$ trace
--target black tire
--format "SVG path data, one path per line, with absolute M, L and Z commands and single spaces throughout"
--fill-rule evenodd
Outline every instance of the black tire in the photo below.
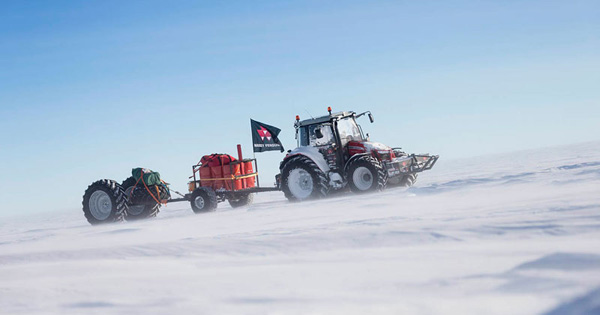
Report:
M 410 174 L 396 177 L 388 179 L 388 186 L 397 187 L 410 187 L 414 185 L 417 179 L 418 174 L 414 173 L 416 174 Z
M 291 201 L 297 201 L 322 198 L 327 196 L 329 189 L 327 176 L 311 159 L 303 155 L 297 155 L 288 159 L 281 170 L 281 188 L 286 198 Z M 308 185 L 304 186 L 308 188 L 303 191 L 304 194 L 299 194 L 296 188 L 290 188 L 290 176 L 292 173 L 297 174 L 304 174 L 301 172 L 305 172 L 309 174 L 312 181 L 312 186 Z M 311 181 L 306 181 L 307 183 Z
M 409 187 L 413 186 L 416 182 L 417 178 L 417 173 L 413 174 L 406 175 L 401 179 L 400 184 L 403 187 Z
M 381 191 L 385 189 L 387 184 L 388 179 L 387 172 L 380 161 L 369 155 L 363 155 L 351 161 L 347 169 L 347 178 L 351 190 L 356 193 L 363 193 L 377 191 Z
M 127 201 L 124 190 L 116 181 L 106 179 L 102 179 L 91 184 L 85 191 L 82 202 L 84 215 L 89 223 L 93 225 L 109 223 L 122 221 L 128 208 Z
M 217 210 L 216 209 L 218 204 L 217 197 L 215 191 L 210 188 L 206 187 L 199 187 L 193 191 L 190 201 L 192 209 L 195 213 L 203 213 Z
M 250 193 L 247 193 L 243 194 L 237 194 L 230 196 L 227 197 L 229 203 L 232 208 L 236 208 L 246 206 L 252 204 L 254 198 L 254 194 Z
M 151 196 L 150 196 L 141 182 L 136 186 L 136 180 L 134 177 L 130 177 L 123 181 L 121 185 L 125 192 L 128 202 L 128 209 L 126 212 L 125 220 L 131 221 L 149 218 L 156 217 L 160 209 L 161 205 L 160 203 L 156 203 Z M 146 204 L 138 205 L 134 204 L 134 201 L 150 202 L 154 204 Z M 135 187 L 135 190 L 133 191 L 129 191 Z

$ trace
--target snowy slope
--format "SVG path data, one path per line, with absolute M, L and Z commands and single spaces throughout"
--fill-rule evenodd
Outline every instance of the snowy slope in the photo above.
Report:
M 410 189 L 390 189 L 380 194 L 340 196 L 320 201 L 288 203 L 280 193 L 259 194 L 250 208 L 234 209 L 223 203 L 215 213 L 194 215 L 186 203 L 170 203 L 155 220 L 93 227 L 86 222 L 80 210 L 49 215 L 12 218 L 0 223 L 0 314 L 38 313 L 43 314 L 364 314 L 538 314 L 591 313 L 600 311 L 600 142 L 583 144 L 453 161 L 442 159 L 433 170 L 422 174 L 416 186 Z

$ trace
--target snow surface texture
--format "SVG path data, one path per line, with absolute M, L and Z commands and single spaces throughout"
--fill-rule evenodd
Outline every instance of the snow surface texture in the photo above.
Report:
M 157 219 L 102 226 L 89 226 L 80 210 L 50 215 L 15 218 L 0 223 L 0 313 L 113 314 L 519 314 L 598 314 L 600 310 L 600 142 L 454 161 L 441 160 L 433 170 L 422 174 L 416 187 L 391 189 L 379 194 L 341 196 L 319 201 L 288 203 L 281 193 L 258 194 L 252 207 L 232 210 L 225 202 L 215 213 L 194 215 L 187 203 L 173 203 L 164 208 Z

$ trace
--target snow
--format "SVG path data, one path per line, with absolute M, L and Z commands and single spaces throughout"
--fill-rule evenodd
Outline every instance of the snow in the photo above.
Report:
M 421 175 L 415 187 L 391 189 L 379 194 L 338 196 L 324 200 L 290 204 L 277 192 L 256 195 L 254 204 L 247 208 L 233 209 L 221 203 L 216 213 L 194 215 L 186 202 L 169 204 L 156 219 L 103 226 L 89 226 L 80 210 L 8 219 L 0 223 L 0 314 L 326 314 L 594 314 L 600 309 L 600 142 L 458 160 L 440 160 L 434 169 Z

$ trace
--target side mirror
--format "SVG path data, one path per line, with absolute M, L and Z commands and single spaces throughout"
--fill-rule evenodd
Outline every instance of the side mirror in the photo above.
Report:
M 314 132 L 316 137 L 319 139 L 323 138 L 324 137 L 320 127 L 319 128 L 315 128 Z
M 369 112 L 368 116 L 371 123 L 375 122 L 374 121 L 373 115 L 370 113 Z

